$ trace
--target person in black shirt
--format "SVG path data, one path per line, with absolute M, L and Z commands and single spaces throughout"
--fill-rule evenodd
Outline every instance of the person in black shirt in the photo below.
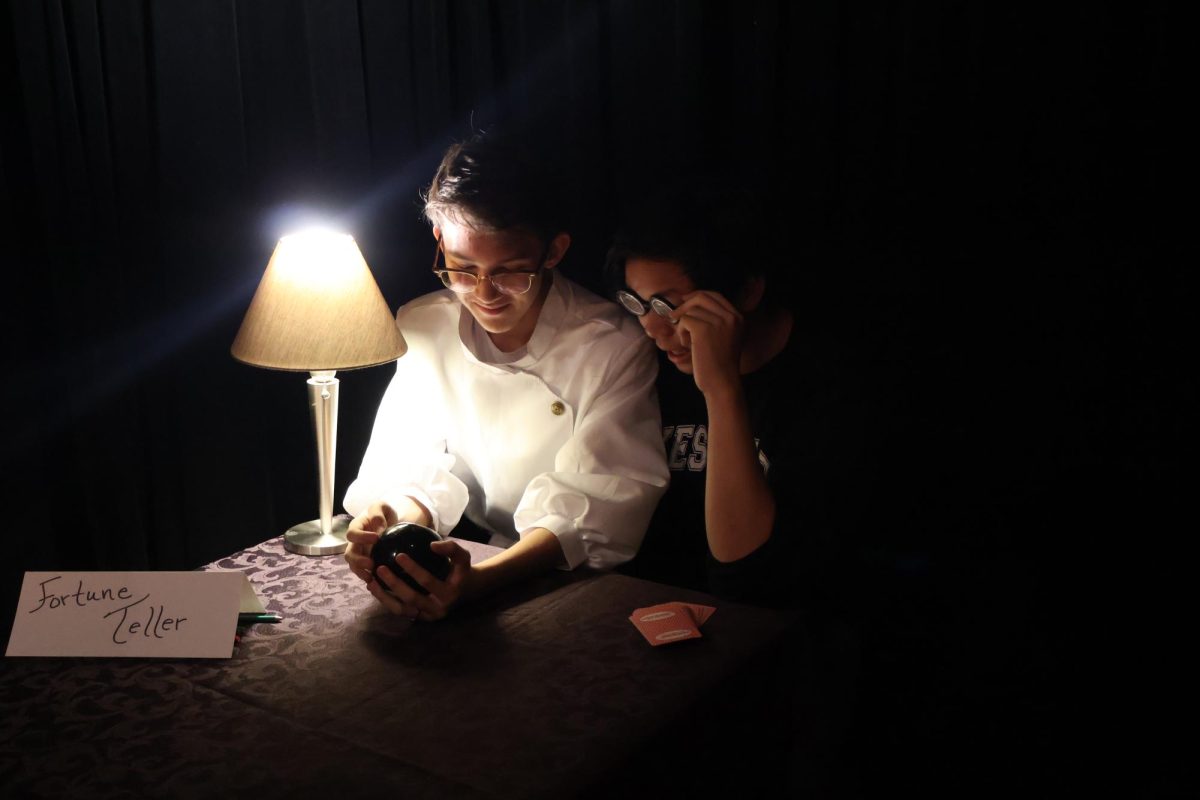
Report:
M 622 571 L 652 580 L 706 591 L 724 598 L 772 606 L 804 604 L 829 583 L 845 497 L 845 477 L 856 455 L 845 418 L 844 383 L 832 377 L 843 366 L 815 336 L 804 335 L 782 292 L 774 291 L 765 260 L 753 254 L 755 226 L 739 224 L 737 203 L 693 187 L 660 195 L 627 221 L 615 237 L 606 262 L 610 279 L 622 286 L 616 299 L 635 316 L 660 350 L 659 399 L 672 483 L 657 509 L 639 553 Z

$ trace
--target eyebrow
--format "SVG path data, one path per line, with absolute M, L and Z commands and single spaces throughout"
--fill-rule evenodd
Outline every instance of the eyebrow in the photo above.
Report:
M 457 261 L 465 262 L 471 267 L 478 269 L 478 265 L 473 263 L 472 260 L 464 257 L 460 254 L 448 250 L 443 247 L 443 254 L 448 258 L 452 258 Z M 498 266 L 503 266 L 521 262 L 537 262 L 537 256 L 514 257 L 501 262 Z M 460 271 L 469 271 L 466 269 L 460 269 Z M 450 267 L 452 270 L 457 268 Z M 521 271 L 529 271 L 527 270 L 518 270 Z

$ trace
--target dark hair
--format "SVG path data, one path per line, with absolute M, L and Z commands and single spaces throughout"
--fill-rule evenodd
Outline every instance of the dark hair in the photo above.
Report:
M 552 151 L 538 147 L 532 137 L 494 130 L 474 134 L 466 140 L 448 147 L 424 198 L 426 218 L 435 225 L 447 221 L 482 230 L 525 230 L 546 241 L 569 227 L 569 215 L 559 189 L 562 184 L 556 177 L 556 159 Z
M 698 288 L 716 291 L 733 299 L 750 278 L 767 274 L 749 194 L 718 179 L 698 178 L 679 182 L 650 192 L 627 208 L 607 254 L 605 270 L 607 280 L 614 289 L 624 286 L 625 262 L 632 257 L 674 261 L 680 264 Z

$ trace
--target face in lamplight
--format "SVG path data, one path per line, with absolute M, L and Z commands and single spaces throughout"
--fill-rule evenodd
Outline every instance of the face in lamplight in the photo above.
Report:
M 561 232 L 547 243 L 534 234 L 519 230 L 485 231 L 446 221 L 433 230 L 440 242 L 434 268 L 501 352 L 511 352 L 526 344 L 531 337 L 550 285 L 549 271 L 560 262 L 570 243 L 569 235 Z

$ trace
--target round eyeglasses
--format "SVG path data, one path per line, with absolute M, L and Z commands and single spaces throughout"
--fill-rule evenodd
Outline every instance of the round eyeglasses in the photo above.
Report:
M 645 315 L 650 309 L 674 325 L 675 321 L 670 318 L 677 307 L 660 295 L 654 295 L 648 300 L 644 300 L 637 295 L 627 290 L 619 290 L 616 294 L 617 299 L 626 310 L 638 317 Z
M 481 277 L 470 271 L 439 267 L 444 255 L 440 238 L 438 238 L 433 265 L 433 271 L 447 288 L 458 294 L 470 294 L 476 290 Z M 502 294 L 513 296 L 527 293 L 531 289 L 533 279 L 541 270 L 541 265 L 545 260 L 544 254 L 537 269 L 530 271 L 510 271 L 500 272 L 486 276 L 496 291 Z

